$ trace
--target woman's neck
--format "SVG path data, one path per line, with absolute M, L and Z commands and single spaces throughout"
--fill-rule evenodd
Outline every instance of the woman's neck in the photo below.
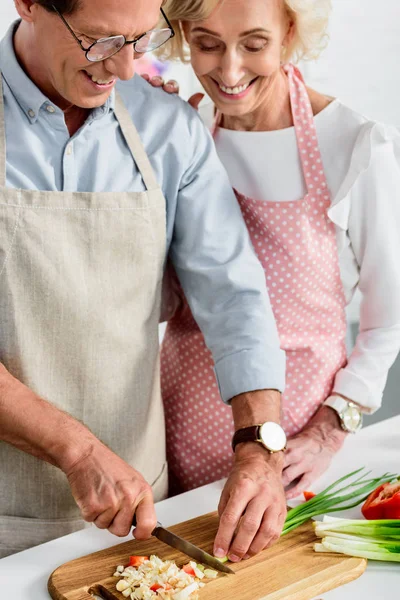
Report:
M 239 116 L 222 115 L 221 121 L 220 125 L 226 129 L 245 131 L 271 131 L 283 129 L 293 126 L 288 79 L 282 68 L 280 69 L 270 82 L 264 93 L 264 98 L 257 108 L 253 112 Z

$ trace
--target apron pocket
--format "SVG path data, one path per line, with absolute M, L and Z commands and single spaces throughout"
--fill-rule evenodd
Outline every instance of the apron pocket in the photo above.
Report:
M 0 558 L 19 552 L 46 542 L 55 539 L 91 526 L 91 524 L 79 519 L 40 519 L 16 517 L 0 516 Z
M 160 473 L 151 485 L 153 492 L 154 502 L 158 502 L 167 498 L 168 492 L 168 475 L 167 462 L 165 462 Z

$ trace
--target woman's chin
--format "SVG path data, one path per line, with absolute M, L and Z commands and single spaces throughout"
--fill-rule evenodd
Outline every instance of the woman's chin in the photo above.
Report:
M 250 113 L 251 111 L 250 107 L 246 104 L 242 103 L 235 106 L 231 103 L 217 101 L 217 99 L 213 97 L 213 101 L 216 107 L 219 112 L 226 116 L 235 117 L 242 117 Z

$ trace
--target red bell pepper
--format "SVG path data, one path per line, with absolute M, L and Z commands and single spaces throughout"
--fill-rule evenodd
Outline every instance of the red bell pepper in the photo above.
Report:
M 398 481 L 394 483 L 387 482 L 377 487 L 368 497 L 363 505 L 361 510 L 364 517 L 369 520 L 392 519 L 400 519 L 400 482 Z
M 182 567 L 182 570 L 186 573 L 190 575 L 195 576 L 195 572 L 190 563 L 188 563 Z
M 141 565 L 147 560 L 149 560 L 149 557 L 147 556 L 130 556 L 129 559 L 129 566 L 136 567 L 140 566 Z
M 303 494 L 305 501 L 307 501 L 311 499 L 317 495 L 313 492 L 309 491 L 304 491 Z
M 160 589 L 166 589 L 161 585 L 156 583 L 154 584 L 150 587 L 150 590 L 155 591 L 155 592 Z

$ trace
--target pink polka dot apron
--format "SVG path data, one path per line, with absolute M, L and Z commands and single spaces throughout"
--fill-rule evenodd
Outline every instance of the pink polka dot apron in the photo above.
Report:
M 282 424 L 288 436 L 294 435 L 302 429 L 331 392 L 335 375 L 346 363 L 346 340 L 345 297 L 340 275 L 335 229 L 327 214 L 331 202 L 319 149 L 311 105 L 300 72 L 292 65 L 284 65 L 288 77 L 293 119 L 307 193 L 304 198 L 295 201 L 273 202 L 248 198 L 235 191 L 258 258 L 263 266 L 271 302 L 278 328 L 281 347 L 287 353 L 286 388 L 282 398 Z M 232 410 L 221 401 L 213 370 L 213 360 L 185 301 L 183 307 L 168 324 L 162 350 L 162 390 L 166 415 L 167 453 L 169 462 L 171 494 L 194 488 L 227 476 L 232 465 L 231 439 L 233 432 Z

